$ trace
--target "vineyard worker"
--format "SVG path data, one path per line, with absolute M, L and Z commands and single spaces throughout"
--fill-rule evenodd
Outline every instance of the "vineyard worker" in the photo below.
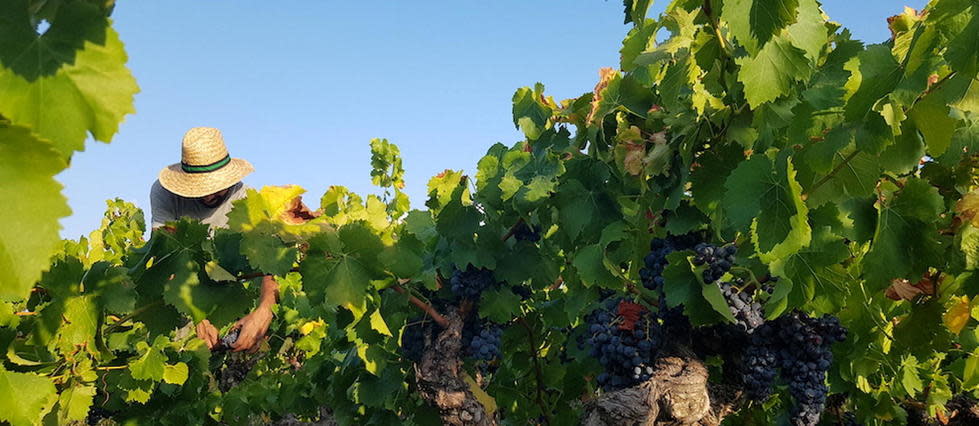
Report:
M 180 163 L 170 165 L 162 170 L 152 187 L 150 196 L 153 230 L 168 222 L 184 216 L 218 228 L 228 227 L 228 217 L 233 201 L 245 198 L 248 187 L 241 182 L 242 178 L 255 170 L 247 160 L 230 157 L 220 131 L 214 128 L 195 127 L 185 133 L 182 143 L 182 157 Z M 239 328 L 239 336 L 233 346 L 234 351 L 257 350 L 269 327 L 272 317 L 271 307 L 276 303 L 278 284 L 271 276 L 265 276 L 257 308 L 237 322 L 233 328 Z M 197 335 L 211 348 L 218 344 L 219 331 L 206 319 L 196 325 Z

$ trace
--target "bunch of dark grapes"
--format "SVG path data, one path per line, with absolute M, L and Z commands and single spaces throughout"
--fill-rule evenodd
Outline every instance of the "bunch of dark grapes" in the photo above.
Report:
M 719 247 L 706 243 L 700 243 L 694 247 L 695 255 L 693 262 L 696 266 L 707 265 L 707 268 L 703 272 L 703 278 L 704 282 L 709 284 L 716 281 L 729 271 L 735 262 L 735 254 L 737 250 L 736 246 L 730 245 L 723 247 Z
M 744 286 L 743 280 L 735 278 L 734 282 L 718 282 L 717 284 L 726 300 L 731 313 L 735 318 L 739 327 L 746 331 L 750 332 L 762 325 L 764 321 L 763 306 L 753 298 L 753 293 L 741 290 Z
M 487 324 L 481 329 L 479 333 L 472 337 L 468 347 L 468 352 L 469 356 L 477 360 L 486 361 L 492 361 L 498 359 L 502 356 L 501 347 L 501 341 L 503 330 L 499 325 L 493 324 Z
M 650 244 L 650 251 L 644 258 L 644 264 L 639 273 L 643 286 L 648 289 L 658 293 L 659 316 L 667 333 L 672 336 L 687 336 L 691 331 L 689 320 L 683 313 L 683 306 L 668 308 L 666 303 L 665 280 L 662 274 L 668 263 L 667 256 L 671 253 L 678 250 L 686 250 L 698 244 L 704 236 L 692 233 L 676 236 L 671 235 L 664 238 L 654 238 Z
M 761 324 L 748 338 L 748 344 L 744 349 L 742 355 L 742 379 L 747 397 L 752 400 L 761 402 L 766 400 L 770 395 L 777 375 L 778 359 L 773 345 L 775 331 L 770 324 Z
M 532 289 L 528 286 L 520 285 L 511 287 L 512 292 L 518 296 L 523 301 L 530 299 L 532 295 Z
M 432 322 L 426 322 L 424 317 L 417 317 L 408 321 L 402 334 L 401 341 L 401 350 L 404 357 L 415 362 L 420 362 L 426 346 L 426 339 L 433 334 Z
M 835 317 L 825 316 L 818 318 L 811 318 L 801 312 L 794 312 L 774 320 L 774 339 L 777 343 L 776 352 L 782 378 L 788 382 L 790 393 L 796 402 L 790 413 L 793 424 L 803 426 L 813 426 L 817 424 L 825 406 L 828 389 L 825 383 L 826 373 L 832 363 L 831 345 L 846 338 L 846 331 Z
M 478 300 L 483 291 L 497 284 L 494 278 L 492 271 L 484 268 L 476 268 L 469 264 L 465 270 L 455 270 L 450 279 L 451 292 L 461 299 L 472 300 Z
M 217 380 L 219 389 L 223 392 L 227 392 L 232 388 L 236 386 L 243 381 L 254 366 L 259 361 L 260 356 L 250 356 L 244 353 L 233 353 L 228 355 L 223 366 L 220 371 Z
M 111 420 L 113 413 L 105 409 L 98 405 L 92 405 L 88 412 L 86 419 L 87 425 L 92 426 L 107 424 L 115 424 Z
M 520 221 L 515 227 L 513 232 L 513 236 L 516 240 L 521 241 L 537 242 L 541 239 L 540 227 L 535 225 L 527 225 L 524 221 Z
M 598 384 L 604 389 L 610 391 L 633 386 L 649 379 L 653 372 L 652 364 L 662 342 L 659 323 L 651 312 L 634 303 L 618 299 L 610 299 L 605 302 L 604 306 L 587 315 L 587 331 L 585 340 L 591 349 L 590 356 L 596 358 L 603 367 L 603 371 L 597 378 Z
M 240 332 L 240 328 L 234 328 L 222 337 L 219 342 L 214 349 L 214 350 L 219 352 L 232 350 L 234 344 L 237 340 Z

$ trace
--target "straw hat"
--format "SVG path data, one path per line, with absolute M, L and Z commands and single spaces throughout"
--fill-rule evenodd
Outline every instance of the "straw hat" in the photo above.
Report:
M 158 177 L 162 186 L 174 194 L 189 198 L 197 198 L 209 195 L 230 187 L 239 182 L 245 176 L 254 171 L 253 165 L 244 160 L 230 157 L 220 131 L 214 128 L 202 127 L 195 127 L 185 133 L 182 143 L 182 161 L 162 169 Z

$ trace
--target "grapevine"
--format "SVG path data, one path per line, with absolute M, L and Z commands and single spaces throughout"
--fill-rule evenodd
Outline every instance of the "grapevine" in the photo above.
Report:
M 933 0 L 921 11 L 907 9 L 882 23 L 891 35 L 879 44 L 864 44 L 827 17 L 817 0 L 672 1 L 658 17 L 647 16 L 651 1 L 625 0 L 626 37 L 611 47 L 620 63 L 601 69 L 594 87 L 571 99 L 554 100 L 540 83 L 512 94 L 512 116 L 522 140 L 490 146 L 471 174 L 450 168 L 427 181 L 427 200 L 407 200 L 400 148 L 382 138 L 370 141 L 370 176 L 378 192 L 361 196 L 341 186 L 329 186 L 315 211 L 297 211 L 304 190 L 294 185 L 253 189 L 229 212 L 227 229 L 214 229 L 186 217 L 148 231 L 143 211 L 123 200 L 110 200 L 100 228 L 79 239 L 58 241 L 56 221 L 70 213 L 56 178 L 88 137 L 108 142 L 131 107 L 137 87 L 125 64 L 127 55 L 110 19 L 113 2 L 67 0 L 59 2 L 10 1 L 1 7 L 0 86 L 0 200 L 10 206 L 0 244 L 0 424 L 481 424 L 826 424 L 975 423 L 979 351 L 975 295 L 979 292 L 979 156 L 979 5 L 963 0 Z M 280 289 L 270 329 L 254 355 L 231 351 L 265 276 L 274 277 Z M 204 319 L 226 332 L 212 349 L 193 331 Z

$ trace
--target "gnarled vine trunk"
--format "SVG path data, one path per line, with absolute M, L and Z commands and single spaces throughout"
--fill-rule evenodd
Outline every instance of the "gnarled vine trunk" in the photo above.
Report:
M 468 384 L 463 378 L 461 354 L 463 320 L 458 313 L 453 311 L 446 315 L 447 325 L 438 335 L 433 343 L 427 346 L 421 360 L 415 367 L 416 379 L 421 396 L 439 410 L 443 425 L 476 425 L 481 426 L 496 425 L 496 419 L 487 414 L 485 408 L 475 397 Z
M 708 382 L 708 370 L 698 358 L 686 350 L 677 355 L 663 357 L 657 360 L 653 375 L 649 380 L 634 387 L 607 393 L 587 404 L 582 419 L 583 426 L 640 425 L 719 425 L 724 416 L 731 412 L 740 397 L 737 392 L 722 386 L 711 386 Z

